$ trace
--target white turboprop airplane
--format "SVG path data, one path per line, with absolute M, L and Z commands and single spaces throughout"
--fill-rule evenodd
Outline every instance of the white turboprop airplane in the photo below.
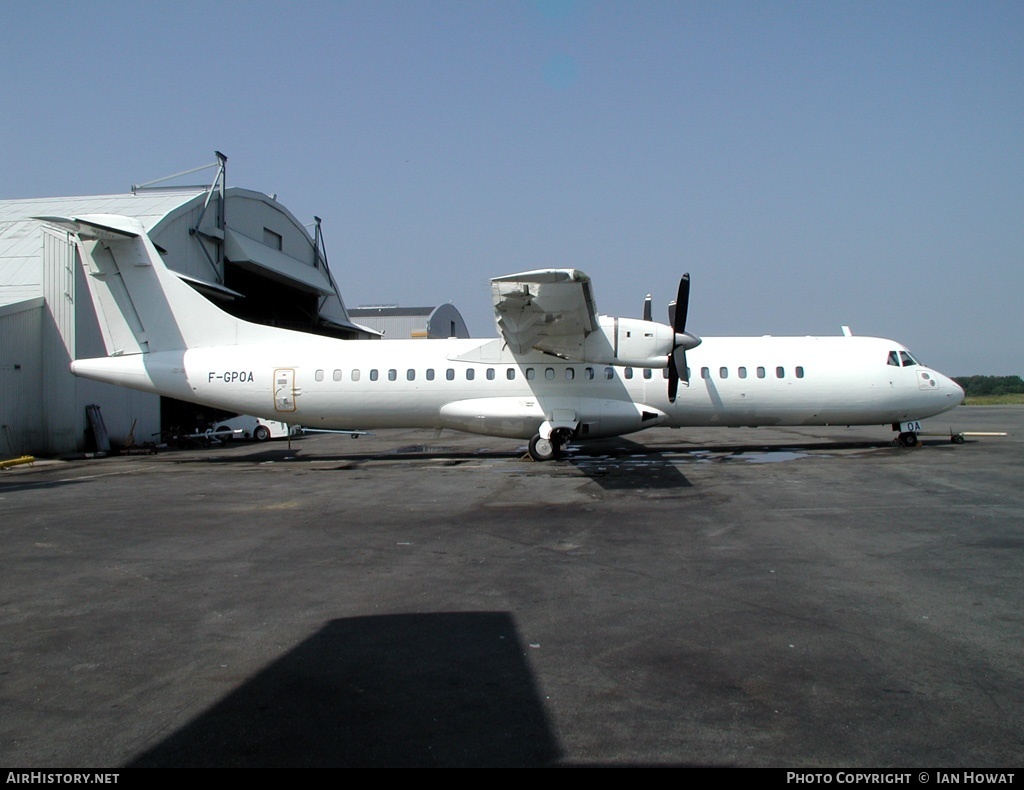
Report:
M 109 357 L 72 361 L 75 375 L 246 414 L 322 429 L 434 428 L 529 440 L 529 454 L 538 461 L 556 459 L 566 442 L 623 435 L 651 427 L 893 424 L 903 444 L 917 444 L 918 420 L 949 410 L 962 401 L 963 390 L 947 377 L 918 363 L 901 343 L 871 337 L 734 337 L 701 339 L 685 331 L 689 278 L 683 277 L 671 326 L 647 320 L 598 316 L 589 277 L 577 270 L 540 270 L 492 279 L 495 314 L 501 338 L 477 339 L 366 341 L 336 339 L 249 323 L 228 315 L 169 271 L 139 221 L 124 216 L 90 215 L 71 218 L 39 217 L 75 233 Z

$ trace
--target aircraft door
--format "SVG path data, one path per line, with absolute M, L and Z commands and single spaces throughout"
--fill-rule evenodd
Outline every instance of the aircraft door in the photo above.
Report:
M 275 369 L 274 374 L 274 406 L 276 412 L 294 412 L 296 408 L 295 369 Z

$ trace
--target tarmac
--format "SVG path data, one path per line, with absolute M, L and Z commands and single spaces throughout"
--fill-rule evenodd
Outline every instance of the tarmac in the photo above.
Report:
M 575 446 L 565 460 L 541 464 L 524 460 L 525 443 L 445 432 L 383 431 L 370 436 L 310 435 L 295 440 L 18 466 L 0 474 L 0 765 L 20 768 L 170 766 L 561 766 L 1022 767 L 1024 752 L 1024 407 L 961 407 L 927 423 L 923 447 L 895 448 L 888 427 L 653 430 L 618 440 Z M 1009 433 L 950 444 L 948 430 Z

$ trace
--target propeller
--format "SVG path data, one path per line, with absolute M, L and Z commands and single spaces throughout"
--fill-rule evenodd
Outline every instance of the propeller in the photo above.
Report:
M 668 305 L 669 321 L 675 334 L 674 347 L 669 356 L 669 364 L 668 397 L 670 402 L 675 402 L 678 390 L 678 386 L 680 379 L 689 385 L 689 377 L 686 356 L 686 350 L 694 348 L 701 343 L 701 339 L 695 335 L 686 332 L 685 327 L 688 309 L 690 282 L 690 277 L 688 273 L 681 277 L 676 300 Z M 677 352 L 681 352 L 680 356 L 681 372 L 676 360 Z
M 644 302 L 643 311 L 643 320 L 648 321 L 652 321 L 652 297 L 650 293 L 645 298 Z

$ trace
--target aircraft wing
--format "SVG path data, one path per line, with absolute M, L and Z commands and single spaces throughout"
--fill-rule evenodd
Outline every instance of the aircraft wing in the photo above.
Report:
M 598 319 L 589 276 L 576 269 L 539 270 L 497 277 L 491 280 L 495 314 L 498 328 L 509 349 L 517 355 L 533 349 L 570 359 L 581 359 L 585 338 L 598 327 Z

